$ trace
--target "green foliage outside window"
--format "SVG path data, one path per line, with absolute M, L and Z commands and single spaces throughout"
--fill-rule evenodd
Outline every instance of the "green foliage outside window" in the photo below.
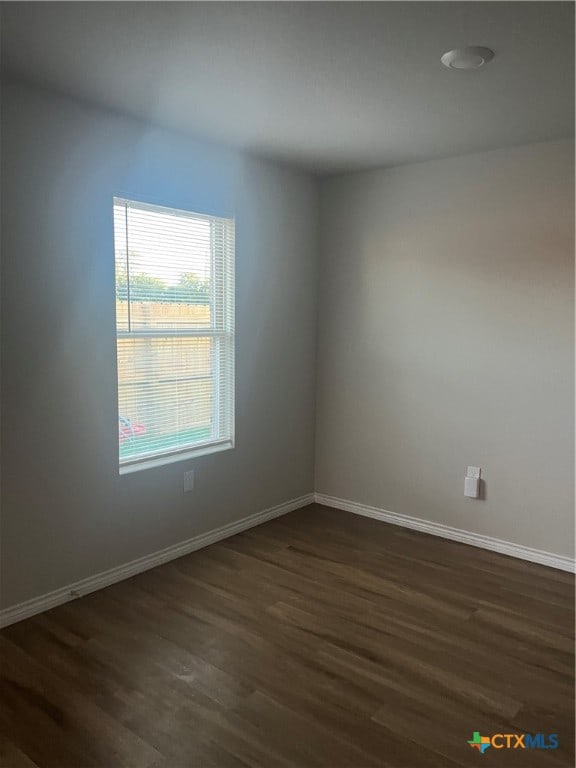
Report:
M 210 290 L 209 281 L 201 279 L 193 273 L 182 273 L 177 284 L 173 285 L 168 285 L 158 278 L 142 273 L 130 274 L 130 301 L 137 301 L 174 302 L 179 303 L 208 304 L 210 300 Z M 128 282 L 125 274 L 119 274 L 116 278 L 116 295 L 119 300 L 128 300 Z

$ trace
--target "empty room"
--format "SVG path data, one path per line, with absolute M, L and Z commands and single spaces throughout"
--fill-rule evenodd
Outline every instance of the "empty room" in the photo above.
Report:
M 0 768 L 572 768 L 575 763 L 574 694 L 574 22 L 573 2 L 1 2 L 1 259 Z

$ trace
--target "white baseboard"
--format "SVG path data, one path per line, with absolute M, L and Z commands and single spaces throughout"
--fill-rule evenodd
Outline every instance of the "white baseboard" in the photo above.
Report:
M 234 535 L 262 523 L 308 505 L 313 502 L 459 542 L 569 572 L 575 572 L 575 563 L 571 558 L 421 519 L 391 512 L 367 505 L 314 492 L 254 514 L 151 554 L 0 611 L 0 627 L 4 627 L 130 577 Z
M 395 513 L 367 505 L 322 494 L 314 493 L 314 499 L 315 503 L 376 519 L 381 521 L 474 546 L 572 573 L 575 572 L 575 561 L 568 557 L 502 540 L 410 516 Z
M 24 602 L 0 611 L 0 627 L 9 625 L 130 577 L 234 535 L 240 532 L 310 504 L 314 501 L 314 494 L 308 494 L 251 515 L 234 522 L 145 556 Z

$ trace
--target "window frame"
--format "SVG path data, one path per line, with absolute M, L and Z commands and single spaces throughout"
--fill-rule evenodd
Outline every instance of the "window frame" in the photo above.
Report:
M 118 443 L 118 466 L 120 475 L 126 474 L 232 449 L 235 447 L 235 220 L 233 215 L 216 215 L 191 211 L 130 198 L 126 196 L 113 195 L 113 212 L 117 205 L 135 208 L 208 221 L 210 225 L 210 326 L 195 329 L 163 328 L 119 330 L 116 318 L 116 396 L 118 419 L 120 415 L 118 361 L 118 341 L 122 339 L 209 338 L 213 340 L 211 347 L 212 411 L 212 434 L 210 438 L 180 447 L 155 451 L 122 459 L 120 455 L 120 443 Z M 229 407 L 227 437 L 214 437 L 220 433 L 222 391 L 227 385 L 231 388 L 227 396 Z M 228 228 L 228 234 L 232 242 L 230 249 L 222 248 L 221 254 L 217 253 L 215 230 L 218 221 Z M 223 341 L 230 345 L 229 370 L 225 376 L 219 375 L 223 357 L 216 349 Z M 114 292 L 117 298 L 116 269 L 117 262 L 116 229 L 114 224 L 114 263 L 115 267 Z M 126 221 L 126 252 L 127 274 L 129 269 L 128 221 Z M 130 323 L 130 290 L 128 277 L 127 288 L 128 323 Z M 217 270 L 217 258 L 222 259 L 222 263 Z M 220 307 L 217 297 L 221 296 Z M 220 279 L 220 289 L 216 283 Z

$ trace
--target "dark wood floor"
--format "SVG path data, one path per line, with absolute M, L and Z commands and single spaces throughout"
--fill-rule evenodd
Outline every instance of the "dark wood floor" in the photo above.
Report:
M 0 763 L 3 767 L 210 768 L 297 766 L 427 768 L 433 766 L 574 766 L 573 579 L 568 574 L 315 505 L 296 512 L 118 584 L 12 626 L 0 632 L 1 669 Z M 558 733 L 559 749 L 489 750 L 482 756 L 468 745 L 473 733 Z

